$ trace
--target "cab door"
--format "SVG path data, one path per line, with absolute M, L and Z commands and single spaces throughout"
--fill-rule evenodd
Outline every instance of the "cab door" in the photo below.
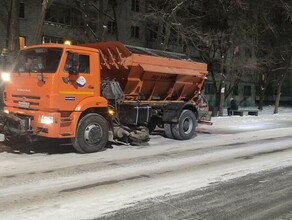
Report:
M 64 59 L 60 67 L 59 92 L 58 90 L 59 104 L 59 109 L 65 111 L 67 110 L 70 111 L 74 110 L 79 103 L 83 100 L 89 97 L 100 96 L 100 70 L 96 64 L 99 59 L 98 54 L 96 53 L 89 52 L 77 50 L 76 51 L 70 50 L 65 53 Z M 76 74 L 69 74 L 70 63 L 69 56 L 70 53 L 77 53 L 79 56 L 79 61 L 78 70 Z

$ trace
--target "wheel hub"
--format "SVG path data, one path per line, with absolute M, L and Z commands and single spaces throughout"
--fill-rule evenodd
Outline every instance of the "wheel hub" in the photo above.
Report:
M 87 144 L 91 145 L 95 145 L 99 143 L 101 140 L 102 134 L 102 130 L 99 124 L 91 124 L 86 127 L 84 135 L 84 140 L 85 140 Z
M 188 117 L 184 119 L 183 124 L 183 132 L 186 134 L 188 134 L 192 131 L 193 127 L 193 120 L 192 122 L 191 118 Z

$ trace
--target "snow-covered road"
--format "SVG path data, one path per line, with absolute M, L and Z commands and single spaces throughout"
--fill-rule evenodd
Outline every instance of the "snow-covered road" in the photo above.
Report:
M 207 186 L 215 182 L 221 182 L 251 174 L 292 165 L 292 113 L 287 112 L 277 115 L 263 114 L 259 116 L 233 117 L 214 118 L 212 127 L 206 125 L 198 127 L 199 134 L 194 139 L 187 141 L 178 141 L 167 139 L 158 134 L 153 135 L 148 146 L 115 146 L 111 149 L 98 153 L 82 155 L 78 154 L 73 151 L 63 154 L 57 152 L 49 155 L 45 153 L 25 154 L 19 154 L 4 152 L 0 153 L 0 219 L 57 219 L 85 219 L 92 219 L 126 207 L 135 205 L 139 201 L 159 196 L 180 194 Z

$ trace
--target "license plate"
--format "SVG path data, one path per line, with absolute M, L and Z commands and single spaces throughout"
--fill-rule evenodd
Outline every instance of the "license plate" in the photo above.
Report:
M 28 102 L 20 101 L 19 103 L 18 101 L 18 106 L 21 108 L 29 108 L 30 107 L 30 103 Z

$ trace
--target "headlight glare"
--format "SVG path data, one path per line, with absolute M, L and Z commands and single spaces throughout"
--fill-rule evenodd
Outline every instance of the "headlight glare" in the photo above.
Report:
M 47 124 L 47 125 L 55 123 L 54 122 L 54 117 L 52 116 L 48 116 L 42 115 L 41 118 L 40 122 L 43 124 Z
M 1 76 L 2 81 L 7 82 L 9 82 L 11 80 L 10 73 L 4 72 L 3 73 L 2 71 Z

